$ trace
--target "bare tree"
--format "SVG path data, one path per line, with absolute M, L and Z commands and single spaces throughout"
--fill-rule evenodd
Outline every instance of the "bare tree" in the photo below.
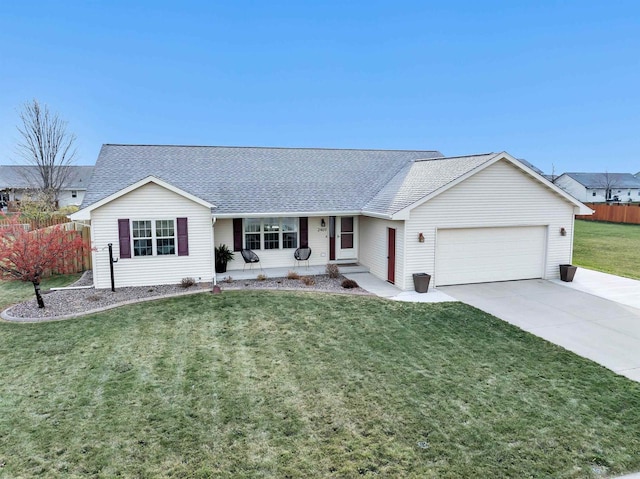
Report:
M 616 175 L 605 171 L 601 176 L 599 183 L 600 186 L 605 189 L 605 200 L 612 200 L 612 190 L 616 187 L 617 183 L 617 179 Z
M 558 178 L 558 175 L 556 175 L 555 170 L 555 166 L 552 162 L 552 169 L 551 174 L 549 180 L 550 178 L 551 183 L 555 184 Z
M 28 167 L 23 169 L 23 174 L 43 200 L 52 205 L 58 200 L 59 192 L 69 181 L 73 169 L 69 167 L 74 163 L 76 152 L 75 145 L 76 135 L 67 131 L 67 123 L 56 113 L 51 113 L 46 105 L 42 105 L 36 99 L 25 103 L 20 113 L 20 118 L 22 125 L 17 127 L 22 140 L 17 144 L 17 154 Z

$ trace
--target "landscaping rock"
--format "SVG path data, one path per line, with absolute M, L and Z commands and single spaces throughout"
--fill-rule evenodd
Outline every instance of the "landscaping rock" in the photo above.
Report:
M 16 305 L 3 312 L 4 319 L 27 322 L 45 321 L 63 317 L 77 316 L 106 309 L 119 305 L 166 297 L 210 291 L 212 287 L 211 283 L 199 283 L 193 286 L 186 288 L 179 284 L 154 286 L 116 288 L 115 293 L 108 289 L 63 289 L 50 291 L 44 296 L 45 308 L 38 308 L 35 298 Z M 314 285 L 307 286 L 301 279 L 271 278 L 260 280 L 224 280 L 217 282 L 223 290 L 264 290 L 293 290 L 343 293 L 347 291 L 340 285 L 345 277 L 331 278 L 327 275 L 313 276 Z M 93 282 L 91 272 L 86 272 L 72 287 L 91 285 Z M 349 289 L 348 294 L 370 294 L 360 288 Z

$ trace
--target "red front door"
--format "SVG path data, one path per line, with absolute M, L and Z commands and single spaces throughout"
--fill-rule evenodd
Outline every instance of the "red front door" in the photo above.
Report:
M 395 265 L 396 243 L 396 229 L 392 228 L 387 228 L 388 234 L 388 257 L 387 255 L 388 262 L 387 269 L 388 267 L 387 281 L 393 284 L 395 283 Z

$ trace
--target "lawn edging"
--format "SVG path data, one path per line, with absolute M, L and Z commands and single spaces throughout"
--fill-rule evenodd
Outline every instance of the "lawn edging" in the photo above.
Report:
M 29 318 L 12 316 L 10 312 L 17 304 L 14 304 L 0 312 L 0 318 L 6 322 L 23 323 L 34 323 L 58 321 L 78 318 L 97 313 L 128 305 L 158 300 L 203 293 L 213 294 L 210 289 L 200 289 L 197 290 L 165 294 L 154 296 L 123 301 L 106 306 L 92 309 L 80 313 L 76 313 L 47 317 Z M 340 295 L 363 296 L 372 296 L 377 297 L 375 294 L 350 290 L 340 291 L 333 291 L 314 288 L 255 288 L 236 286 L 230 286 L 221 291 L 278 291 L 291 292 L 335 294 Z
M 167 294 L 124 301 L 106 306 L 86 311 L 81 313 L 77 313 L 40 318 L 28 318 L 11 316 L 10 311 L 17 305 L 13 305 L 0 312 L 0 318 L 8 322 L 25 323 L 32 323 L 57 321 L 77 318 L 96 313 L 102 312 L 123 306 L 162 299 L 184 296 L 202 293 L 210 293 L 210 290 L 196 290 L 183 292 Z

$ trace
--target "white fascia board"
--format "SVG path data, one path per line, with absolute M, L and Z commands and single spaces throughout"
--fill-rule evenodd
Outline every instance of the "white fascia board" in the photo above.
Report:
M 579 214 L 588 215 L 593 214 L 592 210 L 569 194 L 533 170 L 522 163 L 506 152 L 502 152 L 497 154 L 484 163 L 473 169 L 421 199 L 397 212 L 392 215 L 392 219 L 408 219 L 410 211 L 415 208 L 455 186 L 468 178 L 485 169 L 497 162 L 504 159 L 558 194 L 579 209 Z
M 390 220 L 395 219 L 389 214 L 382 213 L 367 211 L 362 211 L 362 215 L 364 216 L 382 219 Z
M 220 213 L 212 212 L 212 215 L 219 219 L 228 218 L 254 218 L 277 217 L 309 217 L 332 216 L 357 216 L 363 214 L 359 211 L 354 211 L 316 211 L 280 212 L 258 213 Z
M 94 210 L 143 186 L 149 183 L 154 183 L 164 188 L 188 199 L 207 208 L 216 208 L 212 204 L 198 197 L 176 187 L 167 182 L 153 176 L 149 176 L 98 201 L 70 215 L 69 218 L 73 220 L 85 220 L 90 219 L 90 213 Z

